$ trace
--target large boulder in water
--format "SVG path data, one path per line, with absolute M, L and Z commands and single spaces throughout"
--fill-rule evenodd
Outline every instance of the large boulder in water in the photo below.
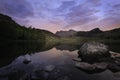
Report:
M 80 58 L 82 59 L 82 61 L 90 62 L 94 62 L 99 61 L 103 59 L 107 58 L 111 56 L 109 52 L 108 46 L 105 45 L 99 42 L 91 41 L 84 43 L 81 48 L 80 48 L 78 53 Z

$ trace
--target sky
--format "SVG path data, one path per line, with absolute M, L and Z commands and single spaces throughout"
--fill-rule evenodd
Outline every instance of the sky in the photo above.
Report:
M 71 29 L 79 31 L 86 31 L 90 30 L 94 28 L 99 28 L 102 30 L 108 30 L 116 28 L 120 28 L 120 0 L 0 0 L 0 13 L 10 16 L 14 20 L 21 25 L 24 25 L 28 27 L 30 26 L 34 28 L 43 29 L 48 30 L 54 33 L 57 31 L 64 30 L 64 31 L 67 30 Z

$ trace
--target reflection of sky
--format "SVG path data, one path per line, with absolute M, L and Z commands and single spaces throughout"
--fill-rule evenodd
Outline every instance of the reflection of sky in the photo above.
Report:
M 0 76 L 4 75 L 3 76 L 5 77 L 0 77 L 0 80 L 5 78 L 6 80 L 6 75 L 15 73 L 17 71 L 24 71 L 23 75 L 24 73 L 24 76 L 26 71 L 29 75 L 33 75 L 34 78 L 35 74 L 35 71 L 39 71 L 44 69 L 47 66 L 51 65 L 55 66 L 55 69 L 57 69 L 58 73 L 53 75 L 49 75 L 51 76 L 49 77 L 54 77 L 54 76 L 62 74 L 62 75 L 66 76 L 70 76 L 71 78 L 71 80 L 119 80 L 120 78 L 120 77 L 113 76 L 115 75 L 119 75 L 119 72 L 113 73 L 111 71 L 107 70 L 103 72 L 95 74 L 89 74 L 82 71 L 76 68 L 75 65 L 76 62 L 71 59 L 76 58 L 77 58 L 78 55 L 77 54 L 78 50 L 73 51 L 71 52 L 67 50 L 62 50 L 62 51 L 55 49 L 57 48 L 53 48 L 49 50 L 48 51 L 40 52 L 30 55 L 31 61 L 29 64 L 23 64 L 23 60 L 25 59 L 26 55 L 19 56 L 19 57 L 10 64 L 7 66 L 0 68 Z M 52 73 L 51 71 L 50 73 L 52 74 L 54 72 L 55 73 L 54 69 Z M 41 75 L 44 74 L 43 72 Z M 17 75 L 18 74 L 14 75 L 17 76 Z M 27 55 L 28 57 L 28 54 Z
M 77 54 L 77 50 L 71 52 L 67 50 L 62 50 L 62 51 L 55 49 L 57 48 L 53 48 L 47 51 L 34 53 L 35 54 L 30 54 L 30 55 L 28 54 L 20 56 L 17 58 L 10 64 L 9 65 L 2 68 L 0 68 L 0 74 L 1 76 L 1 71 L 8 68 L 12 69 L 16 69 L 14 70 L 18 69 L 22 70 L 23 68 L 23 70 L 38 69 L 38 70 L 45 67 L 45 66 L 50 65 L 59 66 L 63 66 L 61 67 L 66 66 L 73 65 L 73 61 L 74 62 L 72 59 L 77 57 L 78 56 Z M 30 57 L 31 61 L 29 64 L 24 64 L 23 61 L 28 57 Z
M 14 66 L 18 64 L 18 65 L 21 64 L 23 65 L 23 61 L 28 58 L 32 61 L 27 65 L 36 65 L 34 66 L 41 65 L 41 66 L 48 65 L 64 65 L 68 62 L 71 63 L 73 58 L 74 58 L 78 57 L 78 53 L 77 55 L 78 50 L 72 51 L 64 50 L 60 51 L 62 50 L 58 50 L 55 48 L 53 48 L 47 51 L 34 53 L 29 55 L 30 54 L 28 54 L 21 56 L 20 56 L 13 61 L 11 65 Z
M 10 16 L 20 24 L 28 26 L 32 26 L 37 28 L 51 30 L 49 31 L 55 32 L 58 30 L 66 30 L 70 29 L 79 30 L 89 30 L 92 28 L 99 27 L 99 28 L 104 30 L 120 27 L 120 0 L 0 0 L 0 12 L 6 14 Z
M 50 64 L 59 65 L 65 65 L 68 61 L 69 63 L 73 60 L 71 59 L 74 58 L 78 56 L 79 55 L 75 55 L 77 54 L 77 50 L 75 51 L 69 52 L 71 51 L 65 50 L 61 51 L 56 49 L 57 48 L 53 48 L 53 49 L 47 51 L 34 54 L 33 54 L 31 59 L 33 59 L 33 63 L 41 64 L 45 64 L 50 65 Z

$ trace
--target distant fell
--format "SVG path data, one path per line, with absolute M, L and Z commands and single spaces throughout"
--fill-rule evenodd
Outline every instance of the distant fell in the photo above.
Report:
M 64 37 L 70 37 L 71 35 L 71 37 L 75 35 L 77 32 L 77 31 L 70 29 L 72 30 L 66 31 L 57 31 L 56 34 L 57 36 Z
M 90 37 L 99 38 L 112 39 L 119 39 L 120 41 L 120 28 L 118 28 L 106 31 L 103 31 L 98 28 L 95 28 L 89 31 L 77 31 L 73 30 L 65 31 L 57 31 L 56 34 L 57 36 L 64 37 Z
M 120 39 L 120 28 L 115 29 L 106 31 L 103 31 L 98 28 L 95 28 L 95 29 L 88 31 L 78 31 L 76 34 L 76 36 L 81 37 L 79 36 L 86 37 L 94 37 L 99 38 L 97 37 L 101 38 L 112 39 Z
M 87 32 L 92 33 L 102 33 L 103 31 L 98 28 L 95 28 L 89 31 Z

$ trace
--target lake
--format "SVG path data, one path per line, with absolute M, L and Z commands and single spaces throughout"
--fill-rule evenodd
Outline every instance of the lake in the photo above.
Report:
M 9 44 L 11 45 L 1 47 L 0 52 L 1 53 L 0 58 L 0 80 L 120 80 L 120 72 L 113 72 L 107 69 L 107 70 L 100 72 L 92 73 L 88 73 L 77 68 L 75 66 L 76 61 L 75 61 L 72 59 L 78 58 L 78 50 L 80 46 L 81 45 L 65 45 L 67 44 L 58 45 L 48 46 L 44 48 L 38 45 L 28 44 L 30 45 L 20 44 L 16 44 L 18 45 Z M 120 52 L 119 49 L 120 46 L 116 44 L 116 45 L 109 46 L 111 50 L 115 51 L 116 52 Z M 25 60 L 27 59 L 28 61 Z

